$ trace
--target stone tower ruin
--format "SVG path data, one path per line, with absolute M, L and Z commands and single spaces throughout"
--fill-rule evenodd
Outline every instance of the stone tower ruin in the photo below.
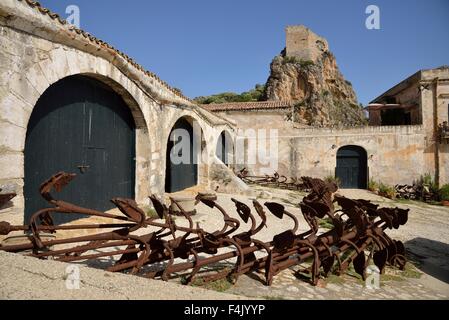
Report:
M 329 50 L 329 48 L 327 40 L 319 36 L 306 27 L 302 25 L 298 25 L 294 26 L 288 26 L 286 29 L 286 55 L 292 57 L 297 57 L 302 60 L 307 61 L 316 61 L 320 56 L 321 58 L 322 53 Z

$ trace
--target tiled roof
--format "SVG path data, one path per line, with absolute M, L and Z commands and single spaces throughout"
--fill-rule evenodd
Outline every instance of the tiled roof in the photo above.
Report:
M 91 42 L 96 44 L 105 49 L 113 50 L 122 57 L 135 68 L 143 72 L 148 76 L 154 79 L 160 83 L 165 88 L 173 93 L 177 96 L 188 101 L 192 101 L 190 99 L 182 94 L 177 90 L 171 87 L 165 82 L 159 78 L 156 74 L 144 69 L 141 65 L 136 62 L 130 57 L 124 53 L 116 49 L 109 44 L 74 26 L 70 26 L 69 30 L 77 34 L 82 36 L 87 39 Z M 39 11 L 42 14 L 49 16 L 53 20 L 55 20 L 62 25 L 66 25 L 67 21 L 63 19 L 57 14 L 52 12 L 48 9 L 41 6 L 40 2 L 29 0 L 17 0 L 17 1 L 26 3 L 32 8 Z
M 229 103 L 215 104 L 211 104 L 199 105 L 209 111 L 213 112 L 226 111 L 236 111 L 259 110 L 282 109 L 284 109 L 292 107 L 293 103 L 290 101 L 262 101 L 258 102 L 243 102 Z

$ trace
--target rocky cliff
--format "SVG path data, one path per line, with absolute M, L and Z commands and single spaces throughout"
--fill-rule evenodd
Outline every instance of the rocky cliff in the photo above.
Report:
M 280 55 L 276 56 L 271 64 L 271 72 L 265 88 L 265 100 L 291 100 L 295 104 L 293 117 L 294 121 L 301 124 L 321 127 L 338 126 L 358 126 L 366 123 L 364 114 L 359 104 L 355 93 L 350 82 L 345 80 L 338 67 L 334 55 L 329 51 L 326 39 L 318 36 L 303 26 L 287 27 L 287 48 L 282 51 Z

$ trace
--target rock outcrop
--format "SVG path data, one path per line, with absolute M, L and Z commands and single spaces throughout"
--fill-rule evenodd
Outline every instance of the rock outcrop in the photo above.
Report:
M 272 100 L 293 101 L 294 106 L 293 120 L 301 124 L 322 127 L 339 126 L 358 126 L 366 123 L 365 116 L 359 104 L 355 93 L 350 82 L 345 80 L 338 67 L 334 55 L 329 51 L 327 41 L 303 26 L 287 27 L 287 48 L 282 51 L 280 55 L 276 56 L 271 64 L 271 73 L 267 82 L 265 93 L 265 100 Z

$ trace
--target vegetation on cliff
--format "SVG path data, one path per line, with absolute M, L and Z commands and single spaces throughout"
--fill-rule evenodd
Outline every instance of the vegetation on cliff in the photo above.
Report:
M 265 86 L 260 84 L 257 84 L 254 89 L 246 92 L 239 94 L 231 92 L 222 93 L 209 96 L 201 96 L 194 99 L 194 102 L 201 104 L 212 104 L 234 102 L 247 102 L 262 101 L 264 96 Z

